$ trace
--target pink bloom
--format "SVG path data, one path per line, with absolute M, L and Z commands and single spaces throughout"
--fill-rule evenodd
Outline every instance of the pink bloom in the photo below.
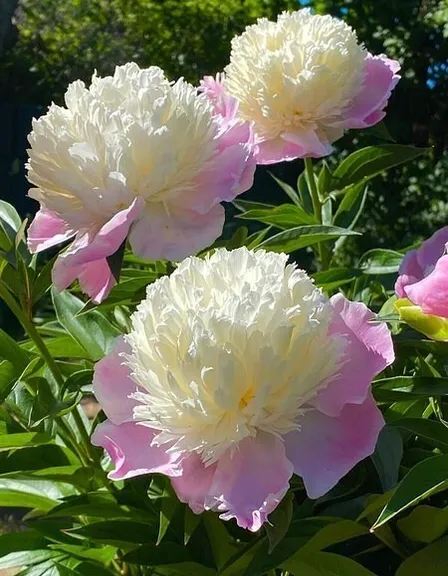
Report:
M 253 122 L 259 151 L 257 158 L 258 164 L 268 164 L 305 157 L 319 158 L 332 152 L 332 143 L 339 139 L 347 129 L 369 127 L 383 119 L 388 100 L 399 79 L 400 64 L 384 55 L 372 56 L 357 40 L 356 33 L 345 23 L 333 17 L 312 14 L 308 8 L 291 13 L 283 12 L 275 23 L 262 19 L 233 39 L 230 62 L 222 76 L 203 78 L 202 87 L 220 113 L 228 117 L 234 117 L 237 101 L 239 117 Z
M 229 124 L 214 108 L 205 96 L 197 96 L 195 88 L 181 80 L 172 85 L 164 76 L 163 71 L 155 66 L 142 71 L 135 63 L 117 67 L 113 77 L 99 78 L 94 76 L 88 89 L 79 81 L 70 85 L 66 94 L 66 108 L 52 105 L 46 115 L 35 121 L 29 139 L 31 143 L 28 178 L 37 187 L 30 190 L 30 196 L 39 201 L 42 206 L 28 232 L 28 242 L 31 252 L 38 252 L 66 240 L 74 239 L 68 250 L 60 255 L 53 270 L 54 285 L 61 291 L 78 278 L 82 289 L 96 302 L 102 302 L 116 282 L 106 261 L 128 239 L 135 254 L 143 258 L 180 260 L 210 245 L 221 235 L 224 222 L 224 210 L 220 203 L 232 200 L 252 185 L 255 166 L 253 134 L 249 123 L 236 119 Z
M 169 277 L 148 286 L 148 296 L 133 316 L 133 331 L 117 341 L 115 350 L 96 365 L 93 387 L 108 419 L 96 428 L 91 442 L 108 450 L 114 468 L 109 477 L 116 480 L 157 471 L 170 477 L 177 496 L 197 514 L 205 510 L 217 510 L 224 520 L 235 518 L 239 526 L 256 532 L 285 495 L 293 472 L 301 476 L 311 499 L 324 495 L 361 460 L 372 454 L 384 420 L 370 393 L 370 381 L 395 359 L 391 337 L 386 325 L 369 322 L 375 315 L 362 303 L 351 303 L 340 294 L 327 301 L 302 271 L 286 265 L 284 255 L 241 249 L 230 252 L 219 250 L 207 260 L 188 259 Z
M 414 304 L 421 307 L 422 311 L 427 314 L 448 318 L 448 257 L 447 253 L 448 235 L 448 227 L 444 227 L 436 232 L 433 236 L 424 242 L 418 249 L 409 251 L 404 258 L 399 270 L 399 275 L 395 287 L 396 294 L 401 298 L 407 298 Z

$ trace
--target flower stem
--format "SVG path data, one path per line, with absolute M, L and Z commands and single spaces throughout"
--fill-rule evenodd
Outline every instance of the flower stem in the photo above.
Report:
M 310 193 L 312 202 L 314 215 L 318 223 L 322 225 L 322 203 L 320 199 L 318 189 L 316 183 L 314 172 L 312 158 L 304 158 L 305 172 L 306 179 Z M 320 268 L 324 270 L 328 269 L 331 259 L 328 247 L 324 242 L 319 242 L 317 245 L 320 264 Z

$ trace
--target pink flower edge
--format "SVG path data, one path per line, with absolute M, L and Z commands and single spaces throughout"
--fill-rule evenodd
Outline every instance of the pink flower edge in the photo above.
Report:
M 362 303 L 349 301 L 341 294 L 337 294 L 330 299 L 334 312 L 333 320 L 328 334 L 344 338 L 346 342 L 343 360 L 336 378 L 328 382 L 325 387 L 310 403 L 321 412 L 329 416 L 338 416 L 346 404 L 362 404 L 368 396 L 372 380 L 389 365 L 393 363 L 395 357 L 391 333 L 385 323 L 374 323 L 375 314 Z
M 395 289 L 397 296 L 401 298 L 407 298 L 414 304 L 421 307 L 423 313 L 448 318 L 448 257 L 446 253 L 448 242 L 448 225 L 436 232 L 417 249 L 411 251 L 406 254 L 400 267 Z
M 393 90 L 396 86 L 401 77 L 398 73 L 400 69 L 400 65 L 397 61 L 389 59 L 385 54 L 374 56 L 370 53 L 366 56 L 364 70 L 364 79 L 360 91 L 343 113 L 343 120 L 337 124 L 346 129 L 366 128 L 372 126 L 382 120 L 385 115 L 385 108 Z

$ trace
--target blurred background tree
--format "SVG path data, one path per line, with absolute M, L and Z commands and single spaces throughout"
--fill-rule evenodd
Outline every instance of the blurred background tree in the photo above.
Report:
M 374 54 L 384 52 L 401 62 L 403 78 L 390 101 L 386 124 L 396 141 L 432 148 L 425 158 L 376 179 L 372 184 L 365 211 L 358 225 L 365 235 L 346 243 L 340 261 L 349 261 L 362 251 L 378 246 L 403 247 L 431 234 L 434 229 L 448 222 L 447 184 L 448 160 L 445 151 L 448 139 L 448 0 L 272 0 L 79 0 L 20 0 L 15 14 L 16 40 L 0 58 L 0 100 L 6 108 L 0 112 L 0 123 L 11 127 L 2 136 L 4 142 L 15 142 L 5 153 L 10 158 L 3 158 L 0 144 L 0 178 L 11 181 L 9 199 L 15 198 L 21 212 L 32 209 L 30 204 L 21 204 L 26 188 L 23 167 L 31 116 L 39 114 L 51 101 L 60 102 L 68 83 L 78 78 L 88 81 L 95 68 L 101 76 L 112 73 L 115 65 L 134 59 L 141 66 L 160 65 L 172 79 L 181 76 L 197 84 L 202 75 L 220 71 L 228 62 L 231 38 L 262 15 L 272 19 L 283 10 L 308 5 L 319 13 L 329 13 L 343 18 L 357 30 L 359 37 Z M 288 200 L 264 169 L 258 171 L 252 196 L 277 204 Z M 337 144 L 338 151 L 343 154 L 365 143 L 376 143 L 373 138 L 353 131 Z M 293 184 L 301 167 L 299 161 L 269 169 Z M 14 5 L 12 0 L 2 0 L 3 4 Z M 11 120 L 19 107 L 18 120 Z

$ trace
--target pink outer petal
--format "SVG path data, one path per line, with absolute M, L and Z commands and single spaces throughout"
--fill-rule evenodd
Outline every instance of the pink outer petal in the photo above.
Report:
M 400 298 L 405 298 L 409 297 L 407 291 L 408 286 L 416 283 L 432 273 L 439 259 L 445 254 L 448 241 L 448 226 L 446 226 L 436 232 L 417 249 L 409 251 L 405 256 L 401 264 L 399 271 L 399 275 L 395 287 L 395 291 Z
M 268 140 L 258 143 L 259 149 L 257 159 L 257 164 L 268 164 L 308 157 L 318 158 L 326 156 L 332 152 L 332 147 L 329 142 L 321 141 L 313 131 L 308 133 L 296 134 L 286 133 L 274 140 Z
M 345 362 L 341 367 L 338 376 L 327 385 L 310 403 L 320 411 L 330 416 L 338 416 L 345 405 L 350 403 L 355 404 L 362 404 L 368 395 L 371 382 L 374 378 L 378 374 L 394 361 L 395 357 L 391 335 L 385 323 L 374 323 L 368 322 L 376 316 L 362 303 L 351 302 L 339 293 L 330 299 L 335 312 L 329 335 L 341 335 L 346 339 Z
M 201 459 L 196 453 L 192 453 L 182 461 L 182 474 L 176 477 L 171 480 L 172 485 L 180 501 L 189 505 L 190 509 L 196 514 L 202 513 L 206 508 L 205 504 L 206 498 L 211 486 L 216 469 L 216 464 L 205 467 Z
M 95 364 L 93 382 L 93 391 L 100 405 L 112 423 L 118 425 L 128 421 L 133 421 L 133 409 L 137 402 L 129 397 L 132 393 L 136 392 L 138 388 L 134 381 L 130 377 L 130 370 L 124 363 L 124 358 L 120 355 L 124 353 L 130 354 L 131 350 L 130 346 L 125 341 L 122 335 L 115 340 L 112 352 Z
M 291 463 L 286 459 L 284 446 L 281 440 L 267 433 L 259 433 L 256 438 L 247 438 L 220 458 L 218 462 L 208 467 L 204 466 L 199 456 L 191 455 L 182 462 L 183 474 L 171 480 L 173 487 L 182 502 L 188 503 L 193 512 L 198 513 L 210 509 L 221 511 L 221 518 L 225 520 L 235 518 L 239 526 L 256 532 L 266 520 L 267 516 L 275 509 L 287 491 L 293 471 Z
M 223 76 L 218 73 L 216 77 L 206 76 L 201 81 L 199 90 L 204 93 L 206 97 L 210 100 L 213 105 L 216 114 L 218 114 L 223 117 L 226 121 L 231 122 L 236 119 L 238 108 L 238 100 L 227 93 L 224 87 L 222 80 Z
M 205 214 L 200 214 L 194 211 L 182 209 L 175 205 L 169 206 L 167 210 L 162 203 L 153 203 L 144 213 L 134 225 L 131 231 L 129 239 L 134 253 L 140 257 L 150 259 L 163 259 L 175 261 L 179 261 L 209 246 L 221 235 L 224 223 L 224 209 L 219 204 Z
M 423 277 L 423 271 L 417 259 L 417 250 L 410 250 L 404 257 L 399 269 L 399 275 L 395 284 L 395 292 L 399 298 L 406 298 L 405 287 L 409 284 L 413 284 Z
M 222 511 L 221 518 L 225 520 L 235 518 L 239 526 L 256 532 L 266 520 L 268 515 L 276 508 L 289 488 L 289 481 L 293 472 L 293 467 L 286 457 L 284 443 L 278 438 L 268 433 L 259 433 L 255 438 L 246 438 L 237 446 L 233 452 L 229 451 L 219 460 L 206 502 L 208 507 Z
M 27 232 L 28 239 L 27 241 L 30 252 L 36 253 L 61 243 L 69 239 L 75 235 L 76 231 L 69 229 L 68 225 L 58 216 L 54 212 L 50 211 L 43 207 L 37 213 Z
M 88 231 L 78 234 L 71 246 L 59 256 L 54 265 L 52 276 L 56 288 L 60 291 L 68 287 L 78 277 L 81 287 L 94 301 L 99 303 L 106 297 L 116 282 L 105 259 L 116 252 L 128 234 L 131 225 L 144 208 L 144 201 L 140 198 L 136 198 L 130 207 L 118 213 L 95 233 Z
M 407 285 L 404 290 L 408 298 L 415 304 L 421 307 L 424 313 L 448 318 L 448 255 L 440 258 L 437 263 L 434 270 L 422 280 L 413 284 Z
M 122 480 L 149 473 L 159 473 L 169 476 L 175 476 L 181 473 L 179 465 L 179 453 L 168 453 L 165 448 L 150 445 L 156 433 L 153 429 L 131 422 L 126 422 L 118 426 L 114 425 L 111 421 L 107 420 L 98 425 L 93 434 L 91 440 L 93 445 L 103 447 L 108 453 L 115 468 L 108 476 L 113 480 Z
M 359 462 L 373 453 L 379 433 L 384 425 L 384 420 L 370 393 L 362 404 L 347 404 L 338 417 L 330 417 L 316 410 L 309 411 L 300 420 L 301 430 L 290 433 L 285 437 L 286 455 L 294 466 L 294 472 L 302 477 L 309 497 L 313 499 L 319 498 L 330 490 L 346 474 Z
M 364 74 L 365 72 L 364 81 L 360 91 L 349 106 L 343 113 L 343 121 L 336 123 L 347 129 L 352 128 L 363 128 L 374 125 L 382 119 L 385 114 L 383 111 L 392 92 L 401 77 L 397 74 L 400 69 L 400 65 L 397 61 L 391 60 L 384 55 L 375 56 L 368 54 L 365 61 Z

